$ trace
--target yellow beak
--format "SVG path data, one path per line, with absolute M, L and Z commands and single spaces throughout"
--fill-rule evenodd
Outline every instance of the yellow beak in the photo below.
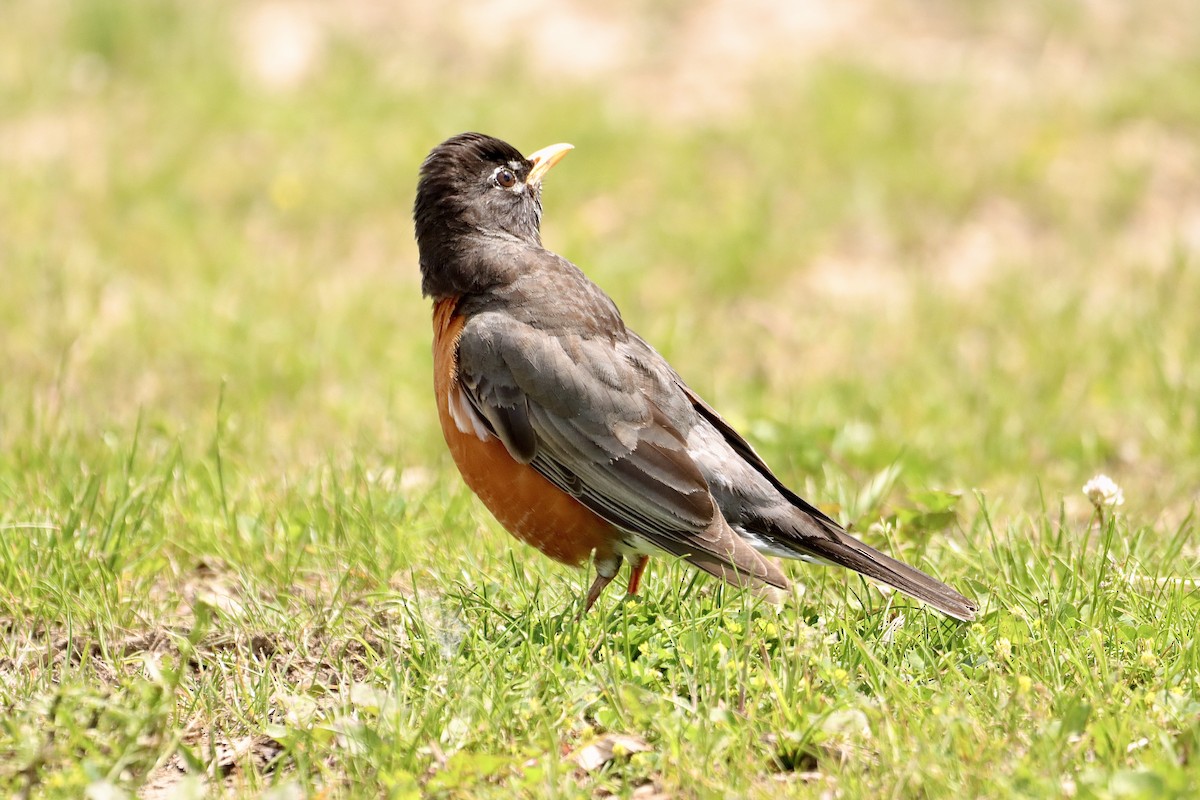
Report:
M 545 174 L 575 146 L 565 143 L 559 143 L 542 148 L 531 154 L 526 159 L 534 164 L 525 182 L 530 185 L 536 185 L 540 184 Z

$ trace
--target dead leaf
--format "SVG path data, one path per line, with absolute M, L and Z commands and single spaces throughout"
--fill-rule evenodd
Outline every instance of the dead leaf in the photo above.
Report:
M 624 757 L 632 754 L 651 750 L 650 745 L 643 739 L 636 735 L 616 733 L 607 733 L 576 750 L 571 757 L 582 770 L 589 773 L 618 757 Z
M 653 782 L 649 782 L 641 785 L 634 790 L 632 796 L 633 800 L 672 800 L 671 796 L 661 791 L 657 785 Z

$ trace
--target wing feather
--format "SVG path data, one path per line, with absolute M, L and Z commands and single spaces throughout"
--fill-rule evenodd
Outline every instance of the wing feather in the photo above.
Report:
M 717 508 L 704 477 L 688 453 L 686 437 L 661 409 L 666 402 L 679 406 L 675 397 L 656 398 L 664 384 L 648 382 L 611 338 L 546 332 L 499 312 L 481 312 L 468 319 L 459 341 L 458 378 L 465 396 L 517 461 L 527 463 L 565 492 L 569 492 L 595 513 L 667 552 L 684 557 L 704 570 L 738 583 L 762 581 L 786 588 L 786 578 L 731 530 Z

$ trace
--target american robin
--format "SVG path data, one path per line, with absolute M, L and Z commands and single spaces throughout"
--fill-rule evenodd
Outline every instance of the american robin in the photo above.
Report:
M 959 620 L 972 621 L 977 605 L 949 586 L 856 540 L 833 520 L 785 486 L 737 431 L 687 385 L 664 358 L 626 325 L 613 301 L 572 263 L 541 246 L 541 180 L 572 146 L 555 144 L 525 156 L 506 142 L 479 133 L 464 133 L 434 147 L 421 168 L 414 209 L 423 294 L 433 299 L 435 389 L 441 429 L 464 480 L 509 532 L 558 561 L 579 566 L 591 554 L 597 575 L 586 596 L 588 610 L 628 557 L 632 561 L 628 592 L 635 593 L 649 554 L 669 553 L 736 585 L 789 587 L 783 572 L 761 554 L 840 565 L 894 587 Z

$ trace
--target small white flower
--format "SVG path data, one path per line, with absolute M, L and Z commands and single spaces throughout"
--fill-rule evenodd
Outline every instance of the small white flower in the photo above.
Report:
M 1105 475 L 1099 474 L 1090 479 L 1082 488 L 1083 492 L 1097 509 L 1106 508 L 1113 508 L 1123 505 L 1124 501 L 1123 491 L 1112 479 Z
M 1149 745 L 1150 742 L 1148 738 L 1143 737 L 1130 743 L 1127 747 L 1127 753 L 1132 753 Z

